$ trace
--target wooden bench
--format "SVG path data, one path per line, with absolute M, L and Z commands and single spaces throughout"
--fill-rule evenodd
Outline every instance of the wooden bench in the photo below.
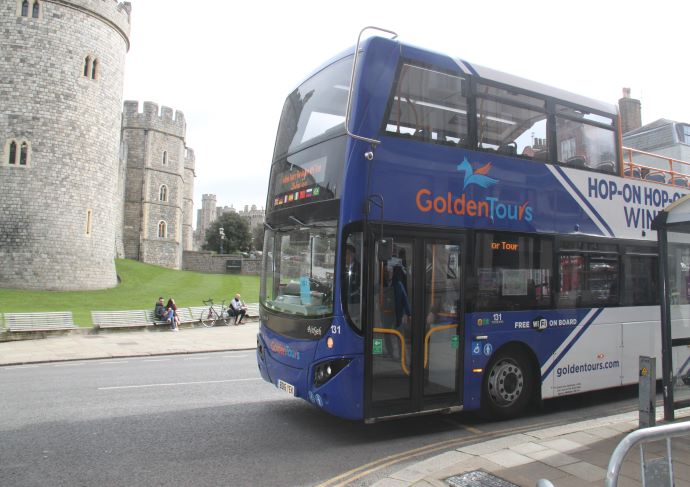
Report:
M 259 317 L 259 303 L 248 303 L 247 305 L 246 303 L 247 309 L 246 318 L 251 319 L 258 319 Z
M 191 308 L 183 307 L 185 308 L 178 308 L 177 312 L 181 323 L 191 323 L 198 322 L 200 317 L 200 312 L 194 313 Z
M 151 320 L 148 319 L 146 310 L 128 310 L 124 311 L 92 311 L 91 313 L 93 326 L 99 328 L 113 328 L 136 327 L 143 327 L 152 325 Z
M 146 318 L 148 322 L 148 324 L 153 325 L 170 325 L 170 323 L 169 322 L 165 320 L 161 320 L 156 318 L 154 310 L 146 310 L 145 313 Z
M 188 308 L 190 314 L 194 319 L 194 321 L 200 321 L 202 313 L 206 313 L 210 306 L 195 306 Z M 214 308 L 219 314 L 222 308 L 218 305 L 214 305 Z
M 28 332 L 41 331 L 70 330 L 79 328 L 73 322 L 72 312 L 37 312 L 35 313 L 4 313 L 4 320 L 6 329 L 11 332 Z
M 177 314 L 181 323 L 191 323 L 198 322 L 201 313 L 199 312 L 195 314 L 188 308 L 178 307 Z M 145 313 L 149 322 L 155 325 L 168 325 L 169 323 L 164 320 L 160 320 L 155 317 L 155 313 L 153 310 L 149 310 Z

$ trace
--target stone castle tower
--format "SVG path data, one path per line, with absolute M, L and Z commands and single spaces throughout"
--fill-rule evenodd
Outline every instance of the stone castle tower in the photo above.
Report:
M 121 162 L 119 155 L 122 98 L 125 57 L 129 47 L 130 3 L 115 0 L 0 0 L 0 196 L 0 287 L 65 290 L 108 288 L 117 284 L 114 260 L 121 216 L 116 213 L 123 206 L 119 199 Z
M 211 224 L 215 221 L 217 214 L 216 207 L 217 203 L 216 194 L 202 194 L 202 207 L 197 212 L 197 229 L 195 233 L 195 250 L 200 250 L 205 242 L 206 233 Z
M 192 250 L 193 242 L 192 220 L 193 216 L 193 181 L 195 174 L 195 160 L 193 151 L 185 146 L 186 125 L 183 113 L 167 107 L 158 107 L 156 103 L 144 102 L 143 112 L 139 112 L 139 104 L 135 101 L 125 101 L 122 119 L 122 138 L 126 153 L 127 166 L 124 205 L 124 217 L 123 238 L 125 257 L 170 268 L 181 268 L 183 250 Z

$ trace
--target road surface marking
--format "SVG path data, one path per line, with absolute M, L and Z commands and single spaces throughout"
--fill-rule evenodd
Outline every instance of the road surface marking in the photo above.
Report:
M 252 381 L 259 381 L 263 379 L 259 378 L 247 378 L 245 379 L 217 380 L 209 381 L 182 382 L 170 383 L 145 384 L 141 385 L 118 386 L 102 387 L 96 388 L 99 390 L 109 390 L 132 389 L 142 388 L 163 387 L 169 387 L 189 385 L 198 385 L 205 384 L 226 383 L 241 382 Z

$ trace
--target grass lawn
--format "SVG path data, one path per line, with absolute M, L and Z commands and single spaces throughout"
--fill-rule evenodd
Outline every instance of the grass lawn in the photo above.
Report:
M 63 292 L 45 291 L 33 291 L 10 289 L 0 289 L 0 312 L 21 312 L 72 311 L 75 323 L 87 327 L 92 326 L 90 311 L 153 309 L 158 296 L 163 296 L 166 301 L 170 297 L 174 298 L 178 306 L 182 307 L 203 305 L 202 300 L 212 297 L 218 304 L 223 299 L 229 300 L 238 292 L 242 295 L 242 299 L 249 303 L 258 301 L 259 289 L 259 276 L 253 276 L 222 274 L 210 274 L 173 270 L 129 260 L 116 260 L 117 273 L 121 281 L 117 287 L 108 290 Z

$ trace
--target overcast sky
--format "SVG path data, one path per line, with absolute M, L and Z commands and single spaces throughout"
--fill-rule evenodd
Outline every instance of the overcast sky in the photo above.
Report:
M 635 2 L 613 0 L 545 1 L 377 0 L 340 2 L 295 0 L 246 2 L 173 0 L 132 0 L 131 45 L 126 64 L 124 99 L 155 102 L 184 112 L 187 124 L 186 143 L 196 154 L 195 210 L 201 207 L 201 194 L 216 193 L 218 205 L 242 209 L 246 205 L 265 206 L 267 183 L 277 125 L 285 97 L 313 70 L 334 55 L 355 44 L 359 31 L 370 24 L 398 32 L 400 40 L 610 103 L 616 103 L 625 87 L 631 87 L 632 96 L 641 100 L 643 125 L 662 117 L 690 123 L 688 68 L 690 2 L 666 0 Z

